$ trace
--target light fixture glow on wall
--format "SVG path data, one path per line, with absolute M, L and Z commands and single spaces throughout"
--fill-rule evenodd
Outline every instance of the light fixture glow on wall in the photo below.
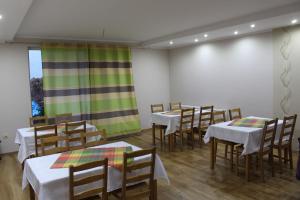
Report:
M 251 28 L 255 28 L 256 25 L 255 24 L 251 24 L 250 26 Z
M 194 42 L 198 43 L 196 42 L 199 42 L 199 40 L 200 39 L 196 38 L 195 37 Z
M 207 38 L 208 36 L 208 34 L 204 34 L 204 37 Z
M 2 14 L 1 16 L 0 14 L 0 21 L 3 17 Z
M 172 41 L 170 41 L 169 44 L 172 45 L 175 43 Z
M 238 35 L 239 33 L 240 32 L 236 31 L 235 30 L 234 35 Z
M 299 21 L 297 19 L 293 19 L 292 21 L 291 19 L 291 24 L 295 24 Z

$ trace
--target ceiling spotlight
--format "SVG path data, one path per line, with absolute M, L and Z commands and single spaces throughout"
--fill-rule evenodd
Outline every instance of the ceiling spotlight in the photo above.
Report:
M 199 42 L 199 40 L 200 39 L 196 38 L 195 37 L 194 42 L 198 43 L 196 42 Z
M 208 36 L 208 34 L 204 34 L 204 37 L 207 38 Z
M 170 41 L 169 44 L 172 45 L 175 43 L 172 41 Z
M 255 24 L 251 24 L 250 26 L 251 28 L 255 28 L 256 25 Z
M 3 17 L 2 14 L 1 16 L 0 14 L 0 21 Z
M 295 24 L 299 21 L 297 19 L 293 19 L 291 22 L 291 24 Z
M 235 30 L 234 35 L 238 35 L 239 33 L 240 32 L 236 31 Z

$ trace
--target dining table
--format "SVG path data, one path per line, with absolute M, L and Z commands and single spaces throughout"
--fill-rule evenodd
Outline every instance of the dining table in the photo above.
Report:
M 164 132 L 164 136 L 166 136 L 169 138 L 169 142 L 172 143 L 173 139 L 172 138 L 173 133 L 175 133 L 179 126 L 181 115 L 181 110 L 176 110 L 178 111 L 172 111 L 156 112 L 151 114 L 152 132 L 152 142 L 154 146 L 156 144 L 155 139 L 155 129 L 156 125 L 162 125 L 166 127 L 165 131 Z M 182 108 L 195 108 L 194 120 L 195 119 L 194 127 L 198 127 L 198 122 L 200 114 L 200 106 L 186 105 L 182 105 Z M 214 111 L 222 111 L 225 109 L 214 109 Z M 169 145 L 170 151 L 172 150 L 172 145 Z M 204 109 L 204 113 L 210 111 L 205 110 Z
M 60 199 L 69 199 L 69 168 L 51 168 L 58 158 L 60 157 L 61 153 L 34 158 L 26 159 L 23 173 L 22 186 L 23 191 L 29 184 L 30 192 L 30 198 L 34 199 L 36 195 L 39 199 L 47 200 Z M 122 171 L 119 169 L 108 165 L 108 174 L 107 191 L 110 192 L 122 188 Z M 165 180 L 169 184 L 169 179 L 167 173 L 161 160 L 158 154 L 156 154 L 154 175 L 155 183 L 156 188 L 157 186 L 157 180 L 160 179 Z M 115 142 L 97 146 L 90 148 L 101 148 L 124 147 L 131 147 L 132 151 L 136 151 L 141 150 L 141 148 L 123 141 L 118 141 L 120 142 Z M 77 176 L 88 175 L 102 171 L 103 167 L 100 167 L 91 169 L 78 173 Z M 146 155 L 135 158 L 132 162 L 139 162 L 147 160 L 145 159 L 150 159 L 150 155 Z M 129 173 L 130 176 L 133 172 L 135 176 L 140 173 L 144 173 L 147 168 L 143 168 Z M 94 187 L 95 185 L 91 184 L 86 186 Z
M 34 131 L 34 127 L 25 127 L 27 128 L 23 128 L 17 129 L 17 130 L 15 138 L 15 143 L 19 145 L 18 156 L 17 158 L 20 163 L 23 163 L 25 159 L 35 154 L 35 150 Z M 65 125 L 63 124 L 59 124 L 58 127 L 57 132 L 58 130 L 58 135 L 64 135 Z M 95 126 L 87 123 L 86 125 L 86 129 L 88 132 L 92 131 L 96 131 L 97 129 Z M 37 133 L 40 135 L 49 134 L 49 132 L 45 131 L 41 131 Z M 99 139 L 97 138 L 90 138 L 90 140 Z M 82 127 L 77 127 L 80 128 Z
M 211 146 L 210 167 L 212 169 L 216 168 L 215 167 L 216 154 L 214 146 L 215 146 L 215 139 L 227 141 L 243 145 L 243 150 L 240 156 L 246 156 L 246 162 L 248 161 L 250 154 L 258 151 L 260 147 L 261 139 L 263 131 L 263 127 L 253 127 L 233 126 L 231 125 L 233 121 L 227 121 L 222 123 L 214 124 L 209 126 L 205 135 L 203 139 L 205 143 L 210 143 Z M 281 129 L 284 120 L 278 120 L 278 123 L 275 138 L 275 142 L 279 140 Z M 259 117 L 253 116 L 249 116 L 244 118 L 255 119 L 267 121 L 272 120 L 271 118 Z M 246 168 L 246 179 L 249 180 L 249 169 Z

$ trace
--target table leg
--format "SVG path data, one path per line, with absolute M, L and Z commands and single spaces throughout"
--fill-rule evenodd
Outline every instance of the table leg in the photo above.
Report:
M 171 151 L 171 134 L 170 134 L 166 137 L 168 137 L 168 147 L 170 153 Z
M 249 160 L 250 158 L 248 153 L 246 156 L 246 164 L 245 169 L 246 177 L 246 181 L 249 181 L 249 167 L 250 165 Z
M 30 183 L 29 184 L 29 188 L 30 196 L 30 200 L 35 200 L 35 193 Z
M 214 145 L 215 141 L 215 138 L 211 138 L 211 143 L 210 141 L 211 149 L 211 159 L 210 168 L 213 170 L 215 166 L 215 146 L 214 148 L 215 144 Z
M 156 200 L 157 200 L 157 180 L 154 180 L 153 183 L 153 198 L 151 199 Z
M 153 123 L 152 126 L 152 139 L 153 145 L 157 145 L 155 143 L 155 123 Z

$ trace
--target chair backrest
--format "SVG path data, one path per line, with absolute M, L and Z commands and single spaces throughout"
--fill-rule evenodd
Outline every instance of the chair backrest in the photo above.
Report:
M 51 136 L 53 137 L 41 138 L 41 154 L 42 156 L 54 154 L 64 152 L 69 150 L 68 144 L 67 139 L 68 141 L 67 137 L 63 136 Z
M 153 192 L 154 184 L 154 174 L 155 162 L 156 150 L 157 149 L 153 148 L 151 149 L 146 149 L 132 152 L 128 153 L 124 153 L 123 167 L 122 174 L 123 179 L 122 182 L 122 199 L 126 199 L 126 191 L 128 184 L 130 184 L 138 182 L 149 181 L 149 187 L 146 191 L 138 192 L 137 191 L 134 195 L 129 197 L 140 196 L 150 196 L 151 192 Z M 138 157 L 145 156 L 147 155 L 151 157 L 150 158 L 140 162 L 135 162 L 134 159 Z M 134 172 L 131 176 L 129 173 L 134 171 L 137 170 L 142 170 L 143 172 L 137 174 L 139 175 L 134 175 Z M 129 159 L 133 159 L 133 161 L 131 164 L 127 164 Z
M 266 149 L 264 148 L 273 149 L 274 141 L 276 133 L 278 121 L 278 118 L 276 118 L 276 119 L 268 121 L 265 122 L 265 127 L 264 125 L 261 141 L 260 148 L 260 152 L 262 152 Z
M 55 123 L 58 124 L 63 123 L 67 123 L 72 121 L 72 113 L 64 113 L 62 114 L 57 114 L 55 117 Z
M 106 143 L 106 132 L 104 129 L 101 131 L 97 131 L 82 133 L 81 136 L 81 141 L 84 145 L 85 148 L 101 145 Z
M 87 163 L 79 166 L 73 167 L 72 165 L 69 169 L 69 199 L 71 200 L 75 200 L 86 199 L 90 197 L 93 197 L 100 194 L 101 193 L 102 198 L 100 199 L 106 200 L 108 199 L 107 190 L 107 184 L 108 164 L 108 160 L 107 158 L 103 160 Z M 74 173 L 79 173 L 83 171 L 92 169 L 102 167 L 102 169 L 96 169 L 94 170 L 99 170 L 99 173 L 87 173 L 87 175 L 82 175 L 85 173 L 80 173 L 80 178 L 76 178 L 76 174 Z M 75 187 L 85 186 L 89 188 L 79 193 L 75 193 Z M 88 184 L 98 185 L 94 187 L 88 187 Z M 102 185 L 101 187 L 101 183 L 102 181 Z
M 279 145 L 281 145 L 284 141 L 288 141 L 289 144 L 291 144 L 295 128 L 297 116 L 297 114 L 294 115 L 290 116 L 288 116 L 284 117 L 283 123 L 280 135 L 279 141 Z
M 214 111 L 213 114 L 213 123 L 215 124 L 219 123 L 226 122 L 226 118 L 225 111 Z
M 74 150 L 84 148 L 85 141 L 82 141 L 82 134 L 86 133 L 86 121 L 81 121 L 77 122 L 69 122 L 65 124 L 65 133 L 68 138 L 69 148 L 70 150 Z
M 201 106 L 200 110 L 200 114 L 199 119 L 198 129 L 202 131 L 206 131 L 208 127 L 212 124 L 213 120 L 213 112 L 214 106 Z
M 170 109 L 171 111 L 180 110 L 181 108 L 181 102 L 171 102 L 170 105 Z
M 36 117 L 30 117 L 29 120 L 30 127 L 39 126 L 44 126 L 48 125 L 49 121 L 48 123 L 48 117 L 46 116 L 38 116 Z
M 41 139 L 44 138 L 55 136 L 57 136 L 57 125 L 45 125 L 47 126 L 34 127 L 34 131 L 35 149 L 35 155 L 37 158 L 40 154 L 41 146 Z
M 195 112 L 195 108 L 185 108 L 187 109 L 182 109 L 181 112 L 180 124 L 179 131 L 182 132 L 189 132 L 193 131 L 194 118 Z
M 230 120 L 241 119 L 242 117 L 240 108 L 235 108 L 233 109 L 229 109 L 229 116 Z
M 163 112 L 164 110 L 164 105 L 162 104 L 152 104 L 151 107 L 151 112 L 154 113 L 159 112 Z

